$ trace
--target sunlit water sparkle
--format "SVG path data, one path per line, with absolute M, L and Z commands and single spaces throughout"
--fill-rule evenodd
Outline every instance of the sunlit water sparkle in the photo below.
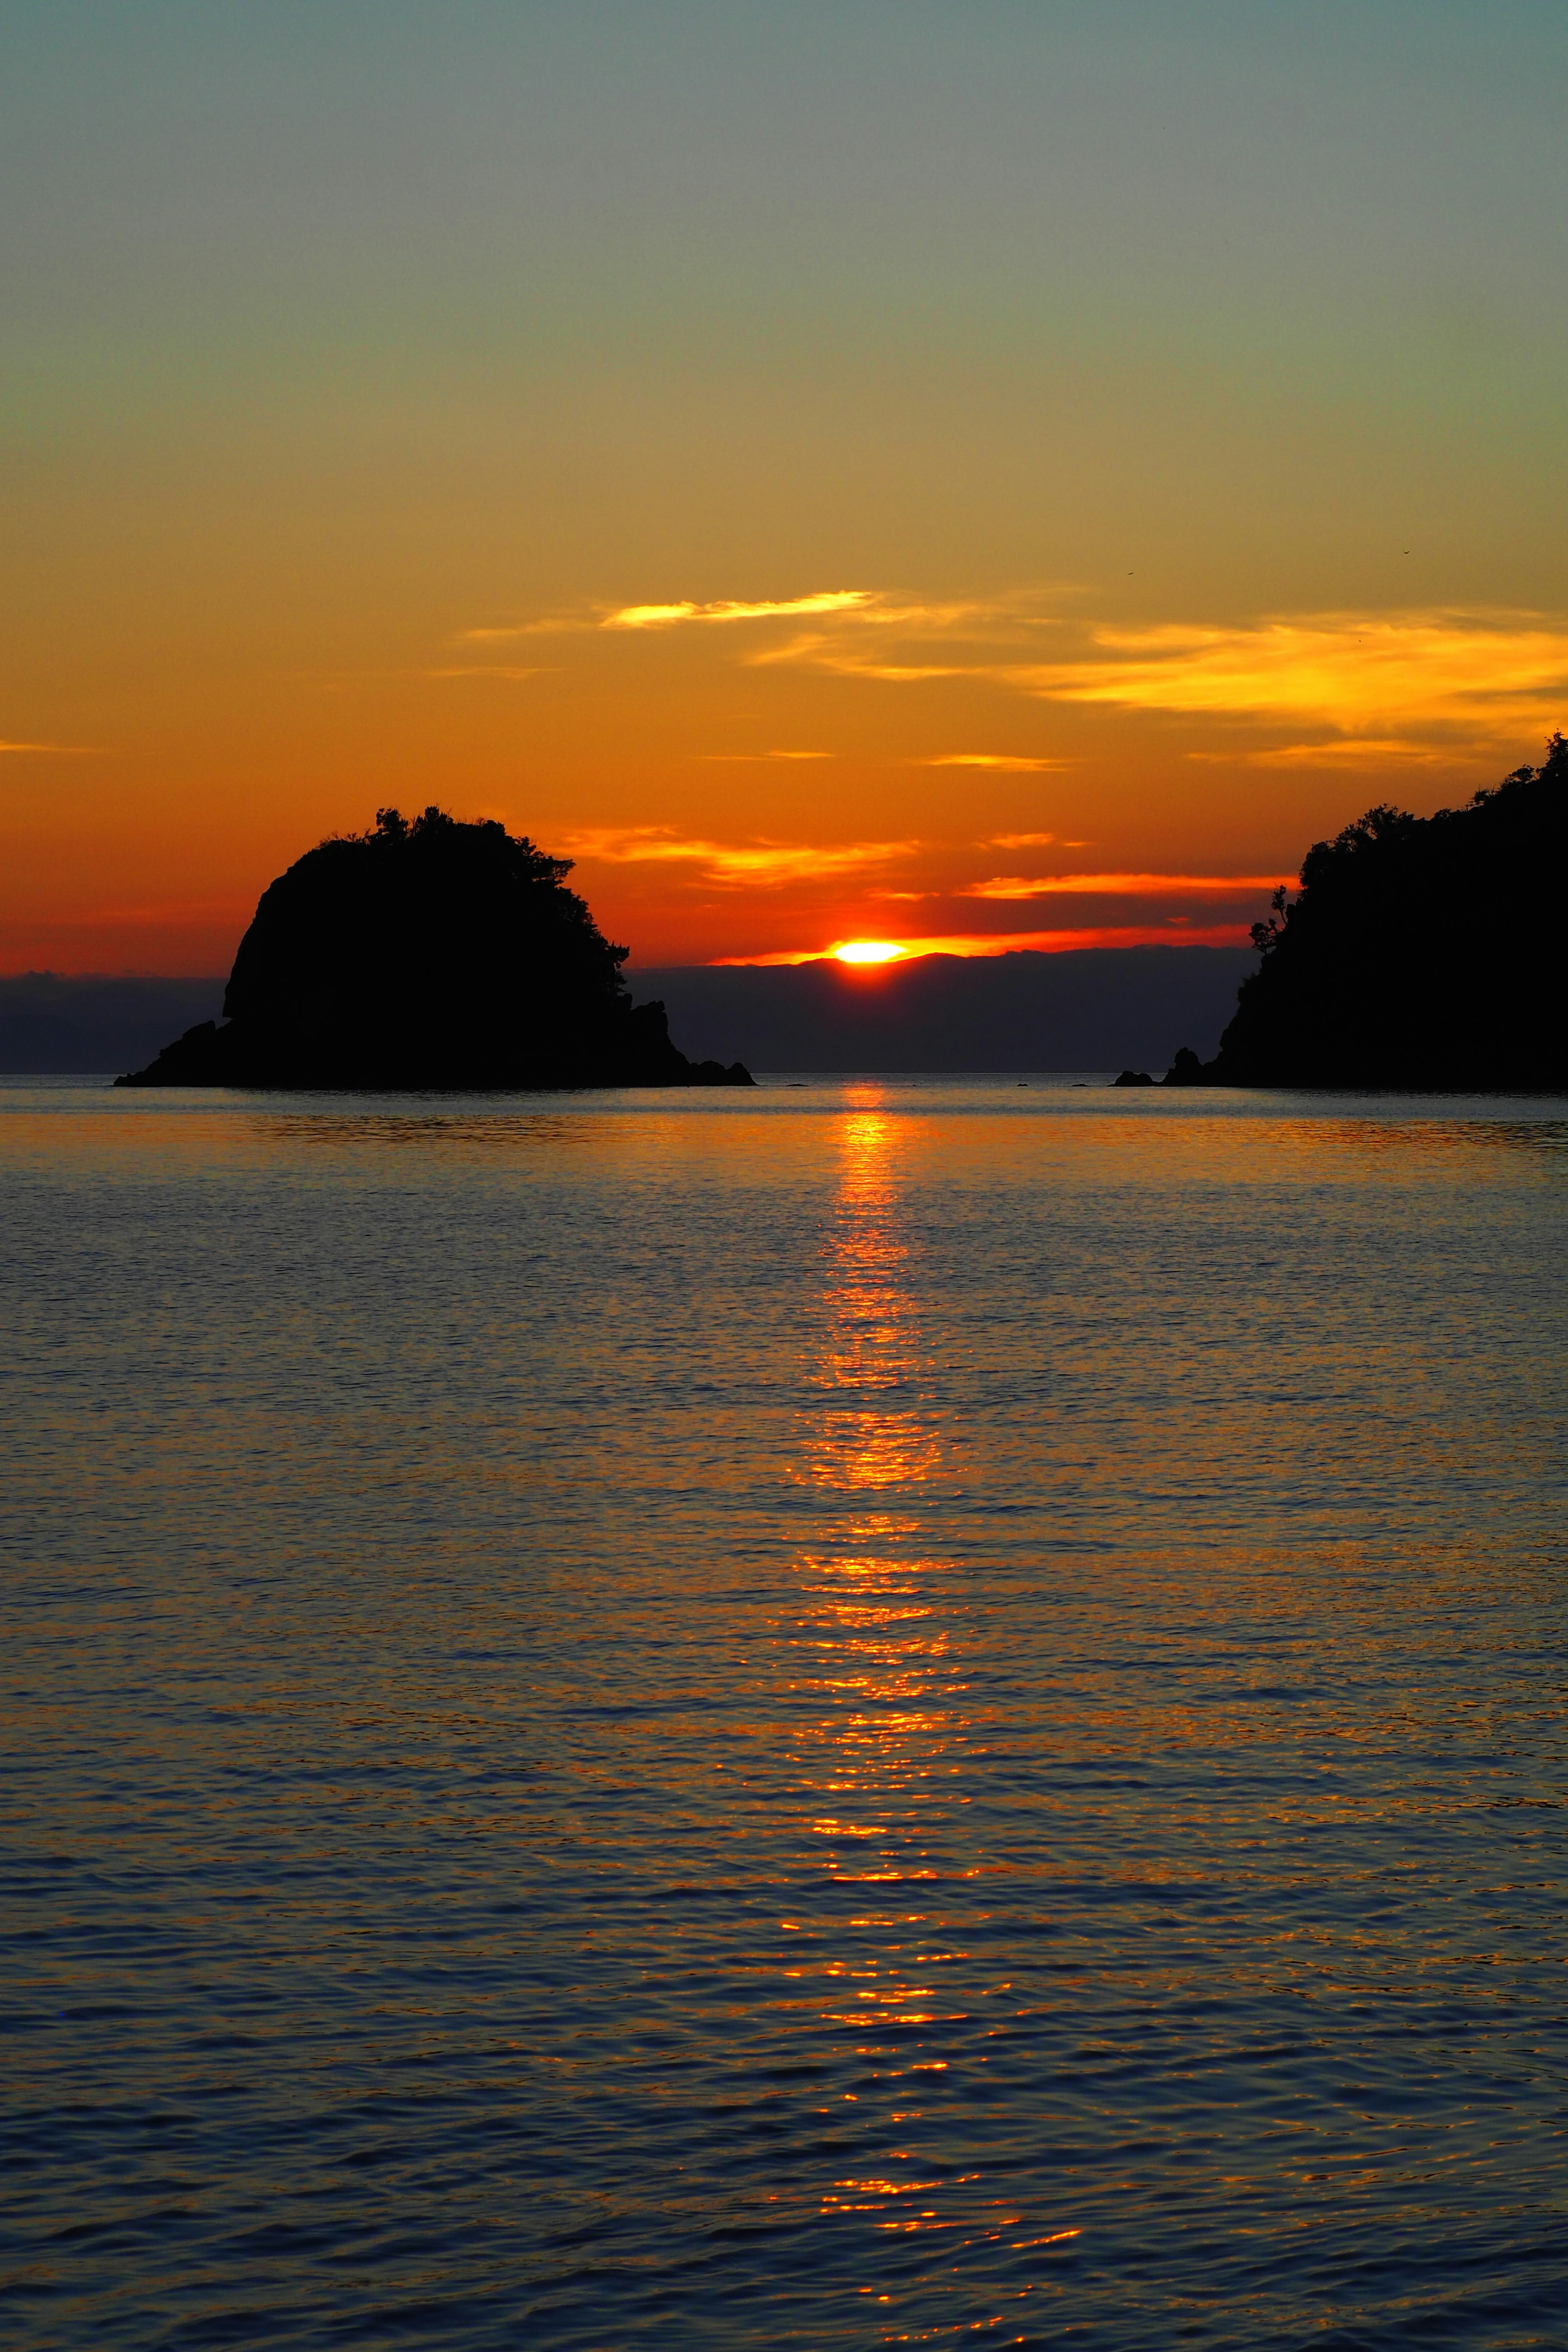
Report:
M 837 1082 L 701 1096 L 393 1099 L 116 1095 L 82 1081 L 0 1085 L 5 1876 L 3 2332 L 16 2346 L 1559 2346 L 1568 2343 L 1563 1654 L 1568 1589 L 1568 1104 L 1121 1094 L 1046 1082 Z

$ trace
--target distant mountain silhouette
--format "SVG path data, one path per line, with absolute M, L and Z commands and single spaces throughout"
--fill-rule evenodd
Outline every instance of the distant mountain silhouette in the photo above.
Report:
M 1184 1048 L 1164 1084 L 1439 1090 L 1560 1091 L 1568 1088 L 1568 995 L 1562 917 L 1552 912 L 1568 850 L 1568 741 L 1553 735 L 1542 767 L 1523 767 L 1461 809 L 1421 819 L 1382 804 L 1306 856 L 1295 900 L 1278 891 L 1271 919 L 1252 930 L 1261 966 L 1243 984 L 1215 1058 L 1205 1065 Z
M 689 1057 L 730 1063 L 742 1048 L 752 1067 L 796 1073 L 1109 1072 L 1131 1054 L 1148 1063 L 1182 1034 L 1210 1055 L 1235 1006 L 1237 988 L 1257 961 L 1250 950 L 1174 946 L 1010 953 L 995 957 L 931 956 L 878 968 L 848 967 L 831 960 L 788 967 L 627 967 L 625 977 L 635 997 L 660 999 Z M 222 1013 L 226 980 L 34 974 L 0 977 L 0 1072 L 95 1073 L 140 1067 L 168 1037 Z
M 240 945 L 224 999 L 224 1025 L 203 1022 L 119 1084 L 400 1089 L 751 1084 L 742 1064 L 692 1063 L 671 1044 L 661 1003 L 634 1006 L 620 975 L 628 950 L 607 942 L 583 900 L 563 886 L 571 861 L 551 857 L 496 822 L 462 824 L 432 806 L 411 823 L 386 808 L 364 835 L 327 839 L 268 887 Z
M 1211 1055 L 1233 1009 L 1237 987 L 1255 961 L 1249 950 L 1173 945 L 1143 948 L 1012 951 L 994 956 L 927 955 L 874 967 L 847 966 L 830 958 L 793 966 L 701 966 L 649 968 L 632 973 L 632 984 L 661 997 L 689 1051 L 727 1058 L 743 1045 L 752 1067 L 773 1072 L 848 1074 L 1110 1072 L 1131 1053 L 1145 1059 L 1169 1050 L 1171 1035 L 1186 1035 Z
M 67 976 L 37 971 L 0 978 L 0 1070 L 9 1074 L 102 1074 L 142 1061 L 155 1053 L 162 1039 L 214 1015 L 221 1006 L 225 984 L 221 978 L 134 977 L 105 974 Z

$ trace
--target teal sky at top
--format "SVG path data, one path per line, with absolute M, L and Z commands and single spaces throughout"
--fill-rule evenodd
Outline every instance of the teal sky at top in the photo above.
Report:
M 119 447 L 144 465 L 162 439 L 197 468 L 240 442 L 259 478 L 300 450 L 363 464 L 367 436 L 447 473 L 557 464 L 535 556 L 526 592 L 768 593 L 821 571 L 966 578 L 1095 566 L 1207 523 L 1196 564 L 1206 599 L 1376 594 L 1377 580 L 1331 576 L 1369 491 L 1389 501 L 1391 541 L 1420 533 L 1434 591 L 1537 602 L 1555 587 L 1568 224 L 1561 127 L 1568 72 L 1568 14 L 1559 5 L 14 5 L 0 10 L 0 259 L 10 438 L 41 459 Z M 1269 544 L 1291 531 L 1298 580 Z

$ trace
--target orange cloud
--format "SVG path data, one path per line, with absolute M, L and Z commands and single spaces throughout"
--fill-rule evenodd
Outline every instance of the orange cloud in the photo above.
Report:
M 889 683 L 919 683 L 972 674 L 971 666 L 954 663 L 900 662 L 878 656 L 837 641 L 821 632 L 804 633 L 781 646 L 753 649 L 744 657 L 751 666 L 759 667 L 799 663 L 841 675 Z
M 1315 719 L 1365 741 L 1371 729 L 1410 726 L 1510 731 L 1552 721 L 1568 695 L 1568 623 L 1557 616 L 1502 610 L 1467 612 L 1438 610 L 1376 614 L 1348 612 L 1275 618 L 1242 627 L 1097 628 L 1086 657 L 1012 670 L 1016 681 L 1047 698 L 1171 713 Z
M 919 764 L 932 767 L 961 767 L 1012 772 L 1041 772 L 1060 771 L 1070 763 L 1061 760 L 974 752 L 935 755 L 923 760 Z
M 435 679 L 447 679 L 474 677 L 514 682 L 549 674 L 548 670 L 536 667 L 517 667 L 496 664 L 468 664 L 429 668 L 422 674 Z
M 1145 711 L 1280 722 L 1312 720 L 1347 741 L 1343 759 L 1421 759 L 1423 737 L 1434 730 L 1488 740 L 1554 723 L 1568 698 L 1568 617 L 1499 607 L 1284 614 L 1237 625 L 1080 625 L 1045 607 L 1039 590 L 985 600 L 917 600 L 885 591 L 858 591 L 771 603 L 627 607 L 604 625 L 653 625 L 683 619 L 813 615 L 818 625 L 745 652 L 747 665 L 798 664 L 870 681 L 906 684 L 967 677 L 1047 700 Z M 959 752 L 930 755 L 921 764 L 1045 771 L 1063 763 L 1008 754 Z M 1255 755 L 1261 764 L 1293 766 L 1338 756 L 1304 744 Z M 1049 631 L 1064 647 L 1052 661 L 1018 657 Z M 910 640 L 908 651 L 868 644 L 867 629 Z
M 981 846 L 1012 849 L 1040 847 L 1055 845 L 1070 849 L 1083 848 L 1092 845 L 1083 840 L 1058 840 L 1058 835 L 1048 832 L 1026 832 L 991 836 Z
M 91 756 L 100 751 L 102 747 L 28 740 L 0 740 L 0 755 L 35 755 L 57 757 Z
M 567 835 L 561 845 L 566 855 L 592 862 L 691 864 L 701 868 L 707 880 L 730 884 L 752 882 L 766 885 L 858 873 L 919 851 L 921 845 L 915 841 L 868 842 L 826 845 L 761 841 L 741 845 L 680 837 L 658 827 L 595 827 Z
M 606 614 L 598 624 L 602 628 L 633 630 L 667 627 L 686 623 L 728 623 L 774 619 L 798 615 L 847 613 L 871 604 L 874 593 L 858 589 L 816 593 L 794 599 L 752 601 L 722 600 L 702 603 L 689 601 L 625 606 Z
M 465 630 L 460 641 L 480 645 L 561 628 L 645 633 L 694 625 L 811 620 L 813 627 L 746 647 L 746 666 L 796 664 L 875 682 L 913 685 L 963 677 L 1049 701 L 1276 724 L 1307 721 L 1332 730 L 1333 742 L 1197 756 L 1282 767 L 1423 760 L 1426 737 L 1461 732 L 1479 742 L 1555 724 L 1568 698 L 1568 616 L 1497 607 L 1300 613 L 1235 625 L 1084 625 L 1047 607 L 1044 590 L 1016 591 L 991 599 L 931 599 L 861 587 L 773 599 L 669 600 Z M 931 753 L 919 764 L 1037 773 L 1067 764 L 1043 757 L 978 751 Z M 1045 632 L 1062 648 L 1053 660 L 1032 657 Z
M 1020 900 L 1050 895 L 1085 895 L 1112 897 L 1178 897 L 1241 895 L 1274 889 L 1282 879 L 1293 883 L 1295 877 L 1202 877 L 1138 873 L 1067 875 L 1039 877 L 999 877 L 959 887 L 954 895 L 1005 901 Z
M 1190 761 L 1206 764 L 1290 769 L 1348 768 L 1357 769 L 1387 765 L 1435 764 L 1445 755 L 1432 745 L 1407 740 L 1351 737 L 1253 751 L 1189 751 L 1184 756 Z
M 529 635 L 588 631 L 659 631 L 693 624 L 764 623 L 805 617 L 858 623 L 917 634 L 952 630 L 963 621 L 989 618 L 1005 609 L 998 604 L 953 600 L 940 601 L 901 599 L 881 590 L 843 589 L 776 599 L 685 599 L 537 614 L 511 623 L 471 625 L 457 633 L 458 643 L 500 643 Z M 798 649 L 828 642 L 808 635 L 794 646 L 752 659 L 791 659 Z
M 598 615 L 592 613 L 568 612 L 532 615 L 521 621 L 494 625 L 470 625 L 456 632 L 454 642 L 460 644 L 498 644 L 534 635 L 571 634 L 598 626 Z

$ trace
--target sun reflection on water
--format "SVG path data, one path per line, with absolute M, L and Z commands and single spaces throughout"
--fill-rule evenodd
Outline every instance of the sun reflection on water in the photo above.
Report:
M 828 1322 L 818 1379 L 826 1397 L 812 1447 L 813 1479 L 821 1487 L 861 1494 L 916 1486 L 933 1475 L 940 1465 L 940 1444 L 930 1420 L 911 1403 L 921 1369 L 912 1307 L 905 1284 L 909 1246 L 900 1228 L 895 1162 L 899 1143 L 896 1122 L 875 1106 L 875 1092 L 867 1088 L 872 1103 L 852 1110 L 843 1124 L 841 1171 L 826 1255 L 824 1299 Z
M 987 2195 L 981 2172 L 954 2168 L 945 2129 L 931 2114 L 931 2095 L 948 2090 L 949 2055 L 972 2030 L 971 1953 L 947 1932 L 941 1886 L 982 1868 L 964 1838 L 965 1643 L 952 1604 L 952 1563 L 931 1549 L 923 1495 L 946 1469 L 946 1445 L 931 1397 L 931 1365 L 922 1339 L 909 1221 L 900 1181 L 901 1126 L 882 1108 L 879 1089 L 858 1090 L 841 1127 L 839 1179 L 824 1249 L 824 1328 L 815 1378 L 821 1395 L 806 1454 L 806 1477 L 829 1506 L 830 1539 L 800 1561 L 820 1713 L 804 1779 L 810 1832 L 826 1873 L 854 1906 L 821 1937 L 801 1976 L 813 1979 L 821 2023 L 837 2044 L 853 2046 L 866 2087 L 839 2096 L 859 2127 L 855 2158 L 819 2193 L 823 2216 L 853 2217 L 899 2239 L 937 2231 L 989 2241 L 1019 2226 L 1021 2217 Z M 886 2302 L 891 2273 L 862 2290 Z
M 942 1564 L 923 1557 L 919 1491 L 942 1467 L 939 1428 L 922 1399 L 924 1364 L 908 1277 L 910 1250 L 900 1216 L 897 1123 L 879 1108 L 879 1090 L 867 1088 L 843 1122 L 840 1177 L 825 1254 L 825 1330 L 817 1379 L 824 1396 L 808 1454 L 809 1475 L 817 1489 L 846 1499 L 835 1545 L 804 1561 L 821 1652 L 820 1689 L 830 1709 L 824 1729 L 830 1748 L 816 1783 L 826 1802 L 814 1827 L 830 1840 L 881 1841 L 882 1868 L 862 1849 L 830 1864 L 859 1877 L 927 1875 L 925 1863 L 909 1852 L 903 1804 L 937 1770 L 951 1719 L 945 1703 L 952 1641 L 929 1596 Z

